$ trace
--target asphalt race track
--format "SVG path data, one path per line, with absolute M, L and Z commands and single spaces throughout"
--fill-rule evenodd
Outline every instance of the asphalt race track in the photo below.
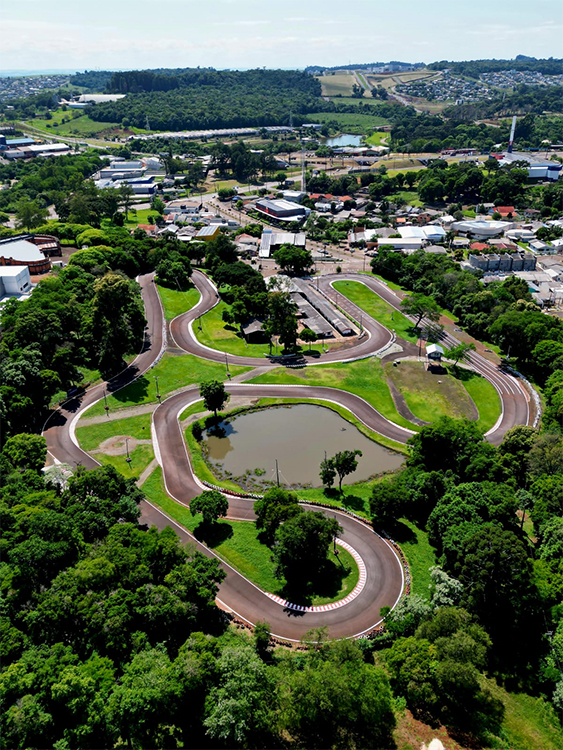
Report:
M 401 596 L 404 584 L 402 566 L 393 548 L 367 526 L 342 512 L 310 508 L 337 517 L 343 529 L 342 539 L 354 548 L 366 566 L 366 585 L 350 603 L 326 612 L 298 612 L 282 607 L 227 564 L 221 563 L 228 576 L 219 588 L 218 603 L 250 624 L 262 619 L 269 623 L 273 634 L 286 640 L 298 640 L 312 628 L 327 626 L 331 637 L 353 637 L 370 631 L 380 620 L 379 611 L 382 606 L 393 606 Z M 74 433 L 74 426 L 85 409 L 102 398 L 106 387 L 108 393 L 115 392 L 146 372 L 160 357 L 164 343 L 164 315 L 152 273 L 139 277 L 145 308 L 147 327 L 143 350 L 132 364 L 116 377 L 63 404 L 47 421 L 43 432 L 49 452 L 56 461 L 93 468 L 99 464 L 78 446 Z M 202 491 L 203 486 L 193 472 L 179 422 L 179 415 L 200 396 L 197 385 L 192 385 L 164 400 L 153 412 L 152 433 L 156 457 L 161 465 L 167 490 L 174 499 L 185 505 Z M 323 399 L 344 406 L 373 431 L 404 444 L 412 432 L 389 421 L 359 396 L 334 388 L 300 385 L 259 385 L 247 383 L 225 383 L 230 394 L 252 397 L 276 397 Z M 470 359 L 471 366 L 496 387 L 502 402 L 502 415 L 486 437 L 493 444 L 500 443 L 506 431 L 515 425 L 530 423 L 529 395 L 517 379 L 500 371 L 474 352 Z M 194 321 L 218 303 L 216 288 L 202 272 L 195 271 L 192 280 L 202 295 L 197 305 L 170 322 L 170 336 L 178 347 L 201 358 L 224 362 L 224 352 L 206 347 L 198 342 L 193 332 Z M 391 333 L 340 294 L 339 306 L 357 320 L 362 316 L 365 334 L 356 345 L 345 350 L 321 354 L 314 364 L 347 361 L 368 357 L 389 345 L 394 340 Z M 373 277 L 355 274 L 319 277 L 318 287 L 332 299 L 336 294 L 331 285 L 337 278 L 360 281 L 398 310 L 401 301 L 390 289 Z M 161 528 L 172 526 L 182 541 L 192 543 L 207 556 L 215 554 L 149 502 L 145 500 L 141 507 L 143 521 Z M 252 500 L 229 496 L 229 518 L 243 520 L 254 519 Z M 273 366 L 267 359 L 229 355 L 229 363 L 256 367 Z M 449 347 L 457 341 L 448 335 L 444 342 Z

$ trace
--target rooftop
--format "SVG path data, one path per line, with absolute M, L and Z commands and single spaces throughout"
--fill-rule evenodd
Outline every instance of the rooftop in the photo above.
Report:
M 13 241 L 7 241 L 0 242 L 0 257 L 11 258 L 25 262 L 44 261 L 45 257 L 41 251 L 30 241 L 23 239 L 17 239 Z

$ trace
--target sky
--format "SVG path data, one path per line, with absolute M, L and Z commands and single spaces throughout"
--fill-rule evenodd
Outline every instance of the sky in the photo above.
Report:
M 5 3 L 0 18 L 0 71 L 13 70 L 133 69 L 162 67 L 269 68 L 300 68 L 316 64 L 330 66 L 393 60 L 420 62 L 490 58 L 512 58 L 519 54 L 537 57 L 562 57 L 563 5 L 562 0 L 407 0 L 397 3 L 386 0 L 278 0 L 19 0 Z

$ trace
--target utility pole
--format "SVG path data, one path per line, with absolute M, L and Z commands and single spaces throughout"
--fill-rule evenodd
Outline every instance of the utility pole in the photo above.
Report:
M 280 484 L 279 479 L 279 474 L 278 461 L 276 458 L 276 479 L 277 485 L 279 488 Z
M 104 388 L 104 401 L 105 405 L 104 408 L 106 412 L 106 416 L 110 417 L 109 416 L 109 407 L 107 401 L 107 390 L 108 389 Z
M 230 379 L 231 376 L 230 375 L 228 363 L 228 357 L 227 352 L 225 352 L 225 356 L 226 372 L 228 378 Z
M 131 463 L 131 459 L 129 454 L 129 450 L 128 446 L 129 438 L 126 438 L 126 452 L 127 454 L 126 461 L 129 465 Z
M 157 398 L 159 402 L 160 404 L 161 396 L 161 395 L 159 391 L 158 380 L 158 376 L 155 376 L 156 390 L 156 391 Z

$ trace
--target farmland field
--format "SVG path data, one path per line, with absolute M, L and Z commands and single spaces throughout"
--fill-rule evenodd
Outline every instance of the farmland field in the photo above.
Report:
M 322 95 L 331 97 L 339 94 L 344 96 L 351 95 L 353 86 L 356 81 L 352 74 L 342 72 L 331 75 L 318 77 L 318 79 L 321 83 L 322 89 Z
M 332 121 L 336 121 L 341 126 L 351 133 L 356 133 L 361 134 L 369 132 L 373 128 L 383 125 L 387 125 L 388 121 L 384 118 L 379 116 L 366 114 L 348 113 L 339 113 L 319 112 L 308 115 L 311 119 L 321 123 Z
M 53 114 L 52 120 L 38 119 L 33 119 L 28 122 L 29 125 L 46 131 L 52 134 L 69 135 L 75 134 L 82 135 L 96 134 L 104 130 L 119 127 L 118 123 L 96 122 L 86 115 L 82 115 L 76 118 L 71 118 L 70 112 L 58 111 Z M 67 119 L 67 122 L 61 123 L 61 119 Z

